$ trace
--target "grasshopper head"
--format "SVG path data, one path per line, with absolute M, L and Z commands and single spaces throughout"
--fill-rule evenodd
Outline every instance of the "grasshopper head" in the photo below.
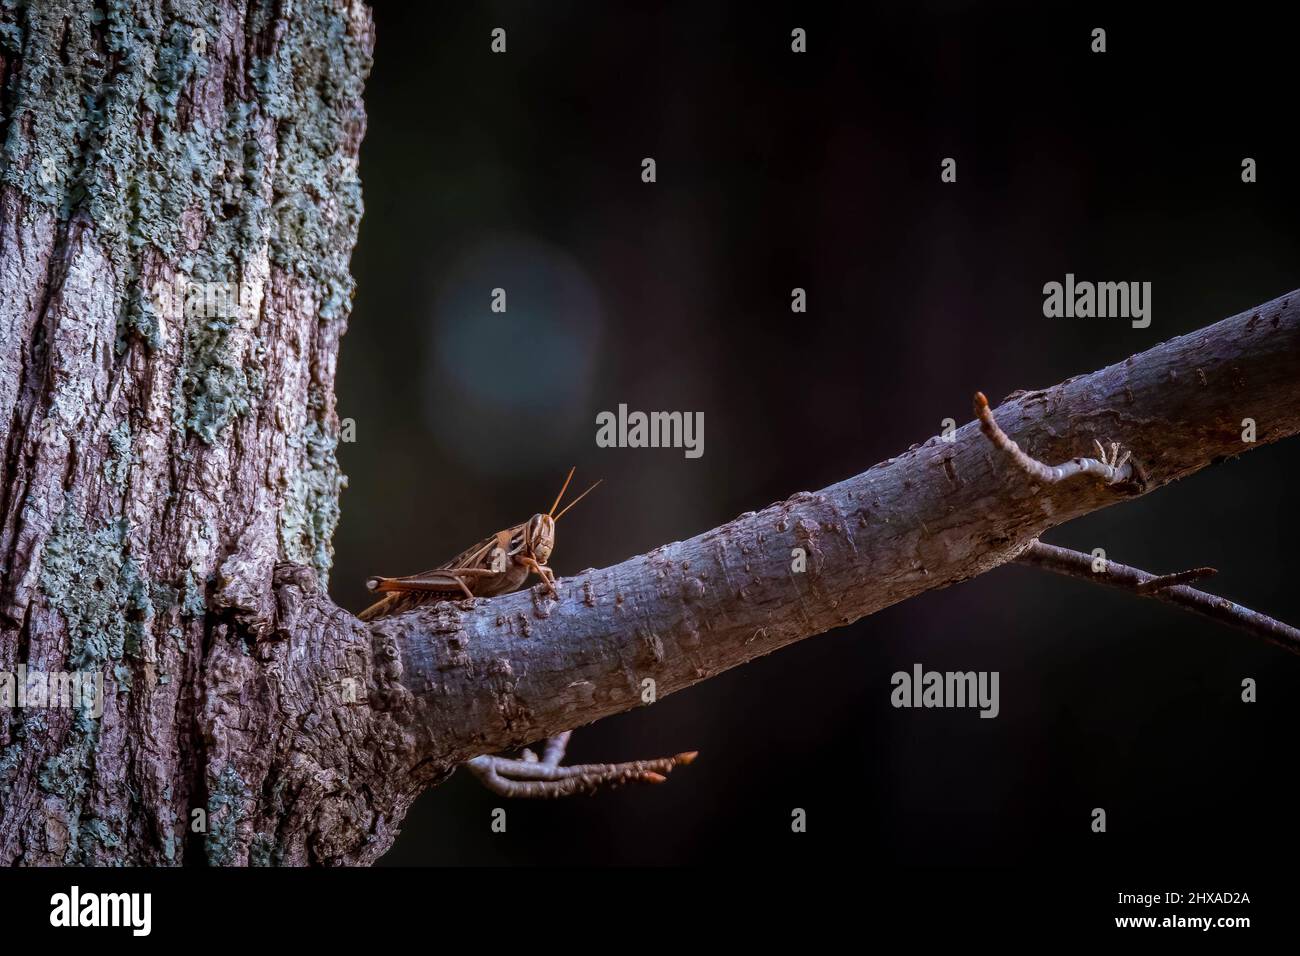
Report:
M 555 512 L 568 487 L 574 472 L 572 467 L 549 512 L 536 514 L 525 524 L 522 550 L 533 557 L 539 564 L 545 564 L 552 552 L 555 540 L 555 524 L 565 513 L 601 482 L 597 482 L 568 504 L 557 515 Z
M 529 554 L 540 564 L 545 564 L 553 551 L 555 540 L 555 519 L 549 514 L 534 514 L 525 526 L 524 545 L 524 551 Z

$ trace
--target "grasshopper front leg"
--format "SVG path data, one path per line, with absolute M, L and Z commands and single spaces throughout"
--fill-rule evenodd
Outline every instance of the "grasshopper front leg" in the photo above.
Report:
M 517 555 L 516 560 L 530 571 L 541 577 L 543 582 L 552 596 L 557 594 L 554 575 L 550 568 L 527 555 Z

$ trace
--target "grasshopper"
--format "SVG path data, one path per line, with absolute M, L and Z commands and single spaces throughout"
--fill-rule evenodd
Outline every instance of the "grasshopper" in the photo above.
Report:
M 572 467 L 549 512 L 533 515 L 528 521 L 500 531 L 484 539 L 434 569 L 407 577 L 372 577 L 366 582 L 369 590 L 386 595 L 357 616 L 362 620 L 369 620 L 405 611 L 423 605 L 457 598 L 491 597 L 518 590 L 533 572 L 538 575 L 551 593 L 555 594 L 555 577 L 547 563 L 554 547 L 556 522 L 601 482 L 597 482 L 555 514 L 576 470 Z

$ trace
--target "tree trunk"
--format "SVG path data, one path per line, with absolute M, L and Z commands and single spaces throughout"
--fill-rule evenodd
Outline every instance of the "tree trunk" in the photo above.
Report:
M 329 679 L 368 647 L 295 645 L 294 667 L 274 635 L 276 562 L 295 562 L 294 579 L 328 575 L 340 488 L 333 379 L 352 294 L 348 265 L 362 208 L 356 158 L 365 123 L 361 97 L 373 43 L 371 17 L 360 0 L 154 2 L 67 0 L 0 9 L 0 124 L 0 470 L 0 672 L 103 674 L 103 716 L 39 705 L 0 710 L 0 864 L 300 863 L 371 859 L 389 844 L 386 828 L 420 788 L 408 777 L 388 791 L 373 738 L 384 722 L 360 723 Z

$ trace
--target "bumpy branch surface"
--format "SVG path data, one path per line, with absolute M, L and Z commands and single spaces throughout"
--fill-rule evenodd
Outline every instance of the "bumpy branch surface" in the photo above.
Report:
M 371 628 L 426 759 L 445 765 L 552 735 L 640 705 L 650 680 L 656 696 L 669 694 L 796 641 L 845 624 L 928 590 L 959 582 L 1015 559 L 1049 528 L 1185 477 L 1215 462 L 1300 431 L 1300 292 L 1295 292 L 1087 375 L 1042 390 L 1014 393 L 994 412 L 1001 431 L 1033 460 L 1059 462 L 1085 456 L 1100 442 L 1117 442 L 1133 456 L 1114 471 L 1140 472 L 1141 481 L 1037 481 L 969 423 L 946 440 L 938 437 L 820 492 L 800 494 L 690 539 L 561 582 L 557 598 L 536 589 L 491 599 L 444 604 L 375 622 Z M 792 550 L 807 554 L 807 571 L 792 573 Z M 1243 442 L 1243 419 L 1255 421 L 1257 442 Z

